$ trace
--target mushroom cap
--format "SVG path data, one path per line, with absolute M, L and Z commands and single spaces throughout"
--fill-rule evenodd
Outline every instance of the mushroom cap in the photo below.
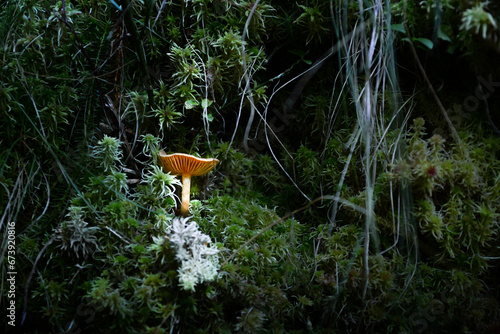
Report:
M 160 163 L 165 170 L 173 174 L 180 175 L 184 175 L 199 176 L 204 175 L 213 169 L 219 162 L 219 160 L 214 158 L 200 158 L 187 154 L 181 153 L 177 153 L 168 155 L 162 150 L 159 155 L 159 159 Z

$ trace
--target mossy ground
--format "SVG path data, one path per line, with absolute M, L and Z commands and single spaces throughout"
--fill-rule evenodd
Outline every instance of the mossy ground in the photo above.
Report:
M 224 1 L 220 0 L 148 1 L 6 1 L 0 5 L 0 85 L 0 182 L 1 232 L 6 236 L 5 222 L 16 222 L 16 327 L 25 333 L 236 333 L 423 333 L 493 333 L 500 323 L 499 251 L 500 164 L 498 35 L 500 9 L 496 3 L 457 1 L 384 2 L 314 1 Z M 219 158 L 220 164 L 208 176 L 193 178 L 189 219 L 181 221 L 175 214 L 179 205 L 180 181 L 158 167 L 158 153 L 162 150 Z M 2 306 L 10 299 L 2 284 Z M 6 260 L 7 238 L 2 239 L 2 255 Z M 2 283 L 8 270 L 2 266 Z

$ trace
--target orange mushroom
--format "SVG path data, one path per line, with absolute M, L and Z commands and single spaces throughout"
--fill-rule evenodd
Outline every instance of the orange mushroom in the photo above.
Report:
M 191 176 L 199 176 L 204 175 L 213 169 L 219 162 L 219 160 L 214 158 L 199 158 L 188 154 L 178 153 L 168 155 L 162 150 L 159 155 L 159 160 L 164 170 L 175 175 L 182 175 L 182 186 L 183 184 L 181 199 L 181 207 L 180 211 L 181 215 L 185 217 L 188 215 L 190 195 Z

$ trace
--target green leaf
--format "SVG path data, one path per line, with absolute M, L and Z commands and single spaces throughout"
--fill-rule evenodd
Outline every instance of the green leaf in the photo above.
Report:
M 444 32 L 442 30 L 440 26 L 438 29 L 438 38 L 439 38 L 446 41 L 451 42 L 451 38 Z
M 433 42 L 430 40 L 426 38 L 414 38 L 414 42 L 415 41 L 419 42 L 425 46 L 429 49 L 432 49 L 433 47 Z
M 199 102 L 195 100 L 186 100 L 185 104 L 184 105 L 186 109 L 192 109 L 199 105 Z
M 122 255 L 117 255 L 119 256 L 116 256 L 114 260 L 116 264 L 117 263 L 126 263 L 128 259 L 128 258 Z
M 405 33 L 405 28 L 403 24 L 393 24 L 392 23 L 391 28 L 393 31 L 397 31 L 403 33 Z
M 203 99 L 201 102 L 202 109 L 203 107 L 204 109 L 210 107 L 208 106 L 212 105 L 213 101 L 208 99 Z
M 291 49 L 293 50 L 288 50 L 289 53 L 299 56 L 303 62 L 309 65 L 313 64 L 312 63 L 312 61 L 304 58 L 306 56 L 306 52 L 300 49 Z
M 302 58 L 303 57 L 305 56 L 305 52 L 301 49 L 290 49 L 292 50 L 287 50 L 288 52 L 298 56 Z
M 413 38 L 411 41 L 410 39 L 405 37 L 405 38 L 400 39 L 403 41 L 410 42 L 418 42 L 422 44 L 429 49 L 432 49 L 433 47 L 433 42 L 430 40 L 426 38 Z

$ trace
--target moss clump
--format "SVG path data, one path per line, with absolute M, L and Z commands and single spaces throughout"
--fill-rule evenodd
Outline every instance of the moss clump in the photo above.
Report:
M 433 1 L 250 1 L 200 0 L 170 1 L 19 1 L 0 3 L 0 63 L 4 74 L 0 79 L 0 189 L 1 221 L 16 222 L 16 264 L 19 295 L 16 312 L 25 332 L 188 333 L 221 333 L 486 332 L 498 323 L 499 283 L 499 140 L 485 131 L 496 122 L 499 62 L 483 60 L 498 50 L 498 3 L 451 0 Z M 180 189 L 179 179 L 161 169 L 157 161 L 160 150 L 218 158 L 221 162 L 210 175 L 193 180 L 189 219 L 176 218 Z M 447 124 L 427 91 L 436 92 L 442 105 L 454 106 Z M 416 78 L 417 57 L 435 90 Z M 8 259 L 7 229 L 0 225 L 2 257 Z M 450 125 L 457 127 L 453 137 L 446 136 Z

